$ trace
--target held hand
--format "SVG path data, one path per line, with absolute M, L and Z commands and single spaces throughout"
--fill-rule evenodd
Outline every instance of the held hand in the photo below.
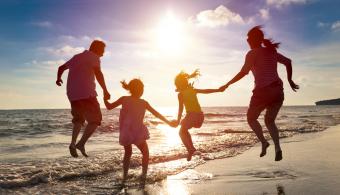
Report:
M 297 90 L 298 88 L 299 90 L 299 85 L 295 84 L 293 80 L 290 80 L 289 83 L 293 91 L 296 92 Z
M 56 84 L 56 85 L 61 86 L 63 82 L 62 79 L 57 79 Z
M 220 92 L 224 92 L 225 90 L 226 89 L 227 89 L 229 85 L 228 86 L 227 84 L 222 86 L 217 90 Z
M 173 120 L 169 122 L 169 125 L 172 127 L 176 128 L 178 125 L 178 121 L 177 120 Z
M 109 100 L 110 99 L 110 95 L 108 91 L 104 91 L 104 96 L 103 94 L 104 100 Z

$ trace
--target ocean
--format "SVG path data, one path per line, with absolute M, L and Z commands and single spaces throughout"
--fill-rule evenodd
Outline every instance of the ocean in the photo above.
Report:
M 120 183 L 122 176 L 122 169 L 123 147 L 118 144 L 119 131 L 118 126 L 119 108 L 109 111 L 103 109 L 103 121 L 101 125 L 87 143 L 86 148 L 89 158 L 82 157 L 79 151 L 80 158 L 73 158 L 69 155 L 68 146 L 71 139 L 72 127 L 70 109 L 46 109 L 44 110 L 0 110 L 0 194 L 33 194 L 37 193 L 46 194 L 114 194 L 120 192 Z M 205 121 L 201 129 L 190 129 L 195 147 L 203 153 L 193 158 L 191 162 L 186 162 L 186 151 L 178 135 L 178 128 L 171 128 L 148 113 L 144 119 L 150 133 L 150 137 L 148 141 L 150 152 L 150 164 L 146 183 L 154 183 L 163 179 L 168 176 L 199 165 L 211 160 L 230 157 L 240 154 L 256 144 L 258 140 L 247 124 L 246 117 L 247 107 L 208 107 L 203 109 L 205 116 Z M 326 128 L 340 123 L 340 106 L 284 106 L 280 112 L 277 119 L 281 139 L 303 133 L 311 133 L 325 130 Z M 129 174 L 128 186 L 133 187 L 138 185 L 138 177 L 141 172 L 141 155 L 137 148 L 133 146 L 133 152 Z M 158 111 L 170 119 L 174 119 L 177 114 L 177 108 L 162 108 Z M 266 138 L 271 139 L 264 125 L 263 125 Z M 261 115 L 259 121 L 263 124 L 263 115 Z

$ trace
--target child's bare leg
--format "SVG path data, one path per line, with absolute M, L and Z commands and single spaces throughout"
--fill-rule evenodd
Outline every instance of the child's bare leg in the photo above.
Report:
M 138 147 L 138 148 L 141 152 L 143 157 L 142 158 L 142 169 L 141 182 L 144 186 L 145 182 L 148 168 L 149 160 L 149 152 L 148 145 L 146 141 L 144 141 L 144 142 L 136 146 Z
M 187 160 L 190 161 L 193 154 L 196 150 L 196 149 L 193 145 L 191 136 L 187 129 L 182 126 L 179 132 L 180 137 L 182 141 L 188 152 Z
M 128 173 L 130 162 L 131 157 L 132 153 L 132 147 L 131 145 L 128 145 L 124 146 L 124 151 L 123 168 L 123 184 L 126 181 Z

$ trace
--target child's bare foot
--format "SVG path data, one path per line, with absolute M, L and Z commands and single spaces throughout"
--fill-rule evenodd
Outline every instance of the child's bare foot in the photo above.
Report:
M 262 150 L 260 154 L 260 157 L 262 157 L 266 155 L 266 151 L 270 144 L 267 142 L 266 143 L 262 143 Z
M 75 147 L 79 150 L 80 150 L 82 154 L 84 157 L 88 157 L 88 155 L 86 153 L 84 145 L 82 145 L 76 144 Z
M 70 144 L 69 147 L 69 149 L 71 156 L 77 158 L 78 156 L 76 149 L 76 148 L 75 144 Z
M 145 187 L 146 179 L 146 175 L 142 174 L 139 179 L 140 181 L 140 188 L 144 188 Z
M 188 151 L 187 157 L 187 161 L 191 161 L 193 155 L 197 155 L 202 154 L 194 148 L 194 149 Z

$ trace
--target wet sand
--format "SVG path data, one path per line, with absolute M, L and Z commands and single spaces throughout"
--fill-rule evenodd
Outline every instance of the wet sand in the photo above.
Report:
M 328 129 L 322 132 L 298 135 L 291 138 L 281 140 L 283 152 L 283 160 L 279 162 L 274 162 L 274 147 L 272 141 L 265 157 L 259 158 L 260 148 L 260 144 L 254 147 L 242 154 L 235 157 L 217 160 L 213 160 L 192 169 L 187 170 L 176 175 L 167 177 L 167 179 L 152 185 L 146 186 L 144 190 L 128 189 L 121 192 L 136 194 L 241 194 L 340 194 L 340 125 Z

